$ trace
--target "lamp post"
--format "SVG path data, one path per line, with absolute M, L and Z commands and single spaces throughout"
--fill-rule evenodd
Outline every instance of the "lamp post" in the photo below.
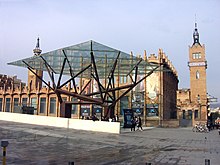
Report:
M 8 146 L 9 142 L 7 141 L 1 141 L 1 147 L 3 147 L 3 152 L 2 165 L 6 165 L 6 147 Z

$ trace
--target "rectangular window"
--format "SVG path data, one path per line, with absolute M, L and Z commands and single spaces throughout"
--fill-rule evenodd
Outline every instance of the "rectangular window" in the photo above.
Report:
M 19 98 L 14 98 L 13 111 L 15 113 L 19 113 L 20 111 L 19 102 Z
M 197 118 L 198 120 L 198 110 L 195 110 L 194 115 L 196 120 Z
M 196 54 L 196 59 L 198 59 L 198 54 Z
M 67 101 L 67 97 L 62 97 L 63 102 Z
M 185 119 L 186 119 L 185 109 L 184 111 L 183 109 L 182 114 L 183 115 L 182 118 Z
M 127 78 L 128 77 L 124 76 L 124 83 L 127 83 Z
M 54 114 L 56 111 L 56 97 L 51 97 L 50 100 L 50 108 L 49 112 L 52 114 Z
M 40 98 L 40 113 L 45 113 L 46 111 L 46 98 L 42 98 L 44 97 Z
M 19 104 L 19 98 L 14 98 L 14 107 L 18 106 Z
M 192 119 L 192 110 L 188 110 L 188 119 Z
M 6 98 L 6 107 L 5 111 L 8 112 L 10 112 L 11 102 L 10 104 L 11 99 L 10 98 Z
M 37 98 L 35 97 L 33 98 L 31 98 L 31 106 L 35 108 L 36 110 L 37 108 Z
M 121 77 L 120 75 L 120 84 L 124 83 L 123 80 L 124 80 L 122 75 Z
M 72 109 L 71 113 L 73 114 L 77 114 L 77 105 L 76 104 L 72 104 Z M 71 100 L 72 102 L 77 101 L 77 98 L 73 97 L 72 98 Z
M 192 56 L 193 54 L 193 59 L 201 59 L 201 53 L 193 53 Z
M 127 82 L 127 77 L 125 76 L 120 76 L 120 84 L 128 83 Z
M 2 111 L 2 106 L 3 104 L 2 101 L 4 99 L 0 98 L 0 111 Z
M 128 96 L 125 96 L 121 98 L 120 101 L 120 115 L 123 115 L 123 109 L 127 109 L 128 107 Z
M 27 106 L 27 98 L 22 98 L 22 106 Z

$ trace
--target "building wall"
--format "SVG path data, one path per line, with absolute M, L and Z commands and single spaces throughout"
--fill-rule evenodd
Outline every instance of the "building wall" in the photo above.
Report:
M 190 97 L 191 93 L 190 89 L 179 89 L 177 92 L 177 100 L 178 114 L 178 118 L 180 122 L 180 127 L 181 126 L 192 126 L 199 122 L 204 122 L 203 118 L 202 117 L 203 113 L 202 106 L 196 101 L 192 102 Z M 189 123 L 187 124 L 181 123 L 182 120 L 188 120 Z
M 159 56 L 151 55 L 147 58 L 145 54 L 145 60 L 159 64 L 164 61 L 164 65 L 161 69 L 165 69 L 168 71 L 164 72 L 157 71 L 150 76 L 134 89 L 142 96 L 140 105 L 143 110 L 143 112 L 141 116 L 144 124 L 152 126 L 156 126 L 161 125 L 162 127 L 163 120 L 168 120 L 174 118 L 176 110 L 176 91 L 178 84 L 178 79 L 176 71 L 171 63 L 163 52 L 160 49 L 158 55 Z M 51 90 L 47 87 L 35 84 L 39 83 L 35 75 L 29 73 L 29 80 L 32 80 L 32 85 L 29 81 L 28 86 L 19 86 L 15 88 L 0 88 L 0 104 L 2 98 L 2 106 L 1 111 L 5 112 L 7 111 L 15 113 L 21 113 L 21 106 L 31 106 L 36 109 L 34 113 L 37 115 L 46 116 L 51 116 L 60 117 L 60 104 L 57 95 Z M 123 98 L 124 106 L 122 100 L 118 102 L 115 108 L 115 114 L 119 114 L 121 120 L 123 117 L 122 108 L 132 108 L 132 99 L 133 95 L 131 91 Z M 119 86 L 124 85 L 129 83 L 128 79 L 116 75 L 115 80 L 116 80 L 115 87 Z M 72 118 L 81 118 L 80 105 L 76 105 L 74 110 L 72 110 Z M 156 105 L 159 112 L 153 116 L 148 116 L 148 112 L 149 108 L 152 104 Z M 63 95 L 61 96 L 65 102 L 71 102 L 74 97 Z M 86 79 L 80 79 L 79 84 L 79 90 L 87 83 Z M 74 90 L 70 84 L 62 88 L 69 91 L 74 92 Z M 87 92 L 90 90 L 95 90 L 93 86 L 88 86 Z M 116 93 L 117 98 L 122 94 L 122 90 Z M 92 105 L 89 109 L 89 114 L 92 115 Z M 154 86 L 150 90 L 150 85 Z M 102 109 L 102 113 L 104 113 L 104 109 Z M 40 71 L 40 76 L 43 75 Z
M 193 65 L 191 67 L 189 64 L 190 74 L 190 81 L 191 99 L 193 101 L 197 101 L 198 94 L 199 95 L 202 102 L 206 102 L 207 96 L 206 77 L 206 70 L 207 66 L 206 64 L 205 49 L 205 45 L 200 46 L 202 45 L 196 44 L 198 45 L 194 45 L 191 47 L 189 47 L 189 63 L 193 63 Z M 195 54 L 199 54 L 200 56 L 197 58 L 195 58 Z M 199 79 L 197 76 L 197 71 L 199 74 Z M 202 64 L 204 63 L 205 65 Z
M 178 79 L 170 72 L 164 72 L 163 75 L 163 80 L 164 84 L 163 89 L 163 98 L 164 108 L 163 113 L 164 119 L 168 120 L 169 119 L 175 119 L 177 115 L 176 102 L 176 97 L 177 99 L 176 92 L 178 88 Z
M 177 95 L 177 105 L 179 109 L 179 117 L 180 121 L 188 120 L 192 122 L 191 124 L 187 126 L 191 126 L 195 124 L 195 122 L 207 122 L 207 109 L 208 105 L 207 96 L 206 73 L 207 65 L 205 50 L 205 44 L 201 45 L 199 42 L 199 35 L 197 27 L 197 23 L 195 23 L 195 27 L 193 35 L 193 39 L 194 41 L 192 45 L 193 46 L 189 46 L 189 61 L 188 63 L 190 75 L 190 89 L 185 90 L 183 89 L 178 90 Z
M 35 108 L 36 109 L 34 113 L 37 115 L 48 116 L 54 116 L 59 117 L 60 115 L 60 104 L 58 100 L 57 96 L 53 91 L 46 87 L 40 88 L 42 89 L 37 88 L 30 90 L 27 85 L 24 87 L 18 87 L 13 89 L 9 88 L 5 90 L 1 88 L 0 91 L 0 102 L 2 99 L 2 104 L 0 104 L 1 108 L 1 111 L 5 112 L 7 111 L 16 113 L 21 113 L 21 110 L 22 106 L 31 106 Z M 50 111 L 50 103 L 52 97 L 56 100 L 55 105 L 55 109 L 54 111 Z M 70 101 L 71 97 L 65 95 L 61 95 L 62 98 L 66 98 L 63 100 Z M 15 101 L 16 97 L 18 100 L 18 104 L 15 105 Z M 65 87 L 63 87 L 70 91 L 74 89 L 69 88 Z M 7 103 L 6 99 L 10 99 L 10 103 Z M 17 109 L 17 111 L 14 110 Z
M 10 87 L 11 88 L 15 88 L 21 85 L 20 84 L 20 82 L 22 86 L 25 86 L 25 82 L 24 84 L 19 78 L 18 80 L 17 76 L 12 76 L 4 75 L 0 74 L 0 88 L 6 88 L 6 89 Z
M 39 76 L 41 79 L 43 76 L 43 71 L 38 70 L 34 70 L 30 71 L 29 69 L 28 74 L 28 86 L 32 89 L 38 88 L 42 88 L 42 81 L 36 76 L 35 75 L 35 74 Z
M 149 56 L 148 61 L 151 62 L 159 64 L 163 64 L 159 70 L 154 73 L 155 74 L 146 79 L 147 83 L 147 84 L 151 84 L 146 86 L 149 87 L 145 89 L 147 94 L 147 98 L 146 100 L 147 104 L 154 104 L 158 105 L 158 116 L 147 117 L 147 121 L 146 122 L 148 126 L 164 126 L 164 121 L 167 121 L 173 119 L 177 119 L 177 115 L 176 100 L 177 97 L 176 92 L 178 89 L 178 77 L 177 72 L 172 64 L 167 57 L 164 52 L 160 49 L 158 53 L 158 56 L 152 55 Z M 151 85 L 155 85 L 153 87 L 153 92 L 157 93 L 156 94 L 156 98 L 152 97 L 152 92 Z

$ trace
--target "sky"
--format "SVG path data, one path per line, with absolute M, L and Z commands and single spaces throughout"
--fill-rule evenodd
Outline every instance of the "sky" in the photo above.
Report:
M 190 88 L 188 61 L 189 57 L 189 47 L 193 42 L 192 36 L 196 21 L 200 36 L 200 43 L 205 44 L 206 54 L 206 59 L 208 64 L 207 73 L 207 90 L 210 95 L 217 98 L 220 103 L 220 75 L 219 71 L 220 57 L 219 49 L 220 43 L 220 0 L 184 0 L 180 1 L 176 0 L 0 0 L 0 74 L 4 74 L 12 76 L 16 75 L 25 82 L 27 81 L 27 69 L 9 65 L 7 63 L 33 56 L 33 49 L 35 48 L 37 38 L 40 37 L 40 47 L 44 53 L 50 51 L 60 48 L 73 45 L 90 40 L 92 40 L 122 51 L 129 53 L 132 51 L 134 55 L 143 55 L 145 49 L 148 56 L 151 54 L 157 54 L 161 47 L 178 72 L 179 88 Z

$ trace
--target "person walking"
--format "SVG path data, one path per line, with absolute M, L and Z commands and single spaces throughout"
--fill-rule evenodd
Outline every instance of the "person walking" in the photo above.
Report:
M 140 127 L 142 132 L 143 131 L 141 118 L 139 115 L 138 120 L 137 129 L 138 131 Z
M 134 117 L 132 117 L 131 122 L 131 131 L 134 130 L 135 132 L 136 121 Z

